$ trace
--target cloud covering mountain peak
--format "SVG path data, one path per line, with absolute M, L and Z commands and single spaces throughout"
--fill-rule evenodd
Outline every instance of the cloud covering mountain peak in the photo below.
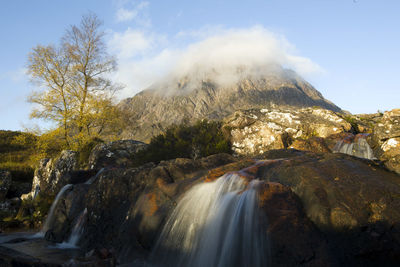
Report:
M 230 29 L 218 29 L 208 34 L 197 31 L 192 41 L 182 40 L 186 36 L 181 34 L 172 40 L 168 40 L 165 36 L 130 29 L 124 33 L 115 33 L 110 43 L 113 51 L 117 53 L 120 66 L 115 78 L 127 86 L 122 93 L 122 97 L 129 97 L 146 88 L 158 81 L 166 79 L 171 80 L 178 80 L 184 77 L 189 77 L 192 82 L 200 81 L 206 78 L 211 79 L 222 85 L 230 85 L 245 75 L 258 75 L 278 66 L 292 69 L 301 75 L 308 75 L 314 73 L 322 72 L 322 68 L 307 58 L 298 55 L 294 46 L 282 35 L 275 34 L 261 25 L 248 28 Z M 136 44 L 132 38 L 136 38 L 140 50 L 136 54 L 127 43 Z M 182 42 L 180 47 L 176 42 Z

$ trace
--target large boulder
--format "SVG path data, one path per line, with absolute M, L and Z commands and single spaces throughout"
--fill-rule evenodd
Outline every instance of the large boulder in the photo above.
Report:
M 387 140 L 394 137 L 398 137 L 400 132 L 400 109 L 392 109 L 394 110 L 384 112 L 384 113 L 379 122 L 374 125 L 374 134 L 379 141 L 382 141 Z
M 35 170 L 32 186 L 31 192 L 27 194 L 21 196 L 22 199 L 33 198 L 40 192 L 47 194 L 56 195 L 62 187 L 69 183 L 71 179 L 71 173 L 77 169 L 78 165 L 77 152 L 69 150 L 63 150 L 57 158 L 51 159 L 46 158 L 40 160 L 38 166 Z
M 305 212 L 316 226 L 327 235 L 331 252 L 336 256 L 341 265 L 372 265 L 380 263 L 393 264 L 400 261 L 400 201 L 398 197 L 400 193 L 400 176 L 388 171 L 371 161 L 359 159 L 342 154 L 320 153 L 304 153 L 299 156 L 296 151 L 289 150 L 284 153 L 294 153 L 295 157 L 264 162 L 256 172 L 267 181 L 277 182 L 290 187 L 295 194 L 301 199 Z M 282 155 L 272 153 L 266 157 L 281 158 Z
M 102 144 L 98 144 L 92 151 L 89 157 L 88 164 L 89 168 L 98 170 L 104 167 L 110 166 L 115 167 L 127 167 L 131 166 L 133 160 L 137 152 L 143 149 L 147 146 L 145 143 L 133 140 L 120 140 Z
M 154 245 L 163 224 L 184 192 L 196 184 L 213 181 L 225 173 L 235 171 L 247 180 L 257 178 L 265 181 L 260 190 L 260 207 L 267 216 L 269 222 L 263 227 L 270 237 L 271 245 L 271 260 L 274 266 L 294 266 L 302 264 L 308 266 L 371 266 L 378 263 L 391 264 L 399 261 L 400 249 L 400 177 L 370 161 L 341 154 L 303 152 L 290 149 L 269 151 L 262 156 L 267 160 L 237 159 L 225 154 L 211 156 L 197 160 L 185 159 L 178 159 L 162 162 L 156 165 L 152 163 L 136 168 L 110 168 L 102 172 L 92 184 L 78 184 L 61 199 L 55 213 L 57 221 L 51 228 L 46 238 L 59 242 L 67 240 L 77 219 L 84 209 L 87 208 L 87 223 L 79 244 L 85 250 L 104 248 L 115 250 L 120 262 L 128 262 L 134 259 L 145 258 Z
M 4 171 L 0 170 L 0 201 L 1 201 L 5 200 L 6 196 L 11 185 L 12 181 L 11 173 L 8 171 Z
M 226 119 L 224 123 L 225 128 L 230 130 L 231 138 L 233 149 L 237 154 L 252 155 L 261 154 L 268 150 L 286 148 L 290 146 L 292 142 L 298 139 L 304 140 L 313 137 L 318 137 L 325 138 L 329 136 L 349 131 L 352 129 L 351 124 L 344 120 L 342 116 L 332 111 L 317 107 L 296 109 L 289 107 L 284 108 L 257 109 L 238 111 Z
M 378 123 L 375 124 L 373 134 L 374 139 L 375 143 L 375 151 L 379 159 L 384 162 L 385 166 L 389 169 L 396 172 L 396 173 L 400 174 L 400 109 L 395 109 L 390 111 L 386 111 L 381 118 Z
M 233 157 L 227 154 L 220 154 L 197 160 L 185 159 L 178 159 L 162 162 L 157 165 L 150 163 L 137 168 L 109 168 L 100 173 L 95 181 L 91 184 L 77 184 L 61 198 L 54 212 L 55 219 L 46 236 L 50 240 L 60 242 L 67 240 L 77 219 L 84 209 L 87 208 L 87 224 L 79 245 L 86 250 L 104 247 L 117 250 L 120 260 L 127 261 L 140 256 L 140 253 L 147 253 L 153 245 L 165 219 L 169 212 L 174 206 L 175 200 L 210 169 L 235 161 Z
M 296 196 L 290 188 L 279 183 L 269 182 L 262 184 L 259 196 L 259 206 L 267 217 L 268 224 L 263 227 L 267 230 L 271 246 L 271 250 L 270 254 L 272 266 L 297 266 L 301 265 L 312 266 L 332 266 L 337 264 L 332 256 L 329 255 L 328 243 L 321 233 L 309 219 L 305 213 L 300 199 Z

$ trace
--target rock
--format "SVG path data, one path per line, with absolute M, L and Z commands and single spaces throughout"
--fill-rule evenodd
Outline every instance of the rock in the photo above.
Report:
M 224 127 L 230 129 L 231 141 L 233 145 L 233 149 L 237 154 L 250 155 L 254 155 L 261 154 L 268 150 L 284 148 L 290 147 L 294 141 L 296 146 L 300 148 L 312 149 L 309 143 L 319 144 L 317 150 L 327 152 L 327 147 L 323 143 L 322 139 L 313 139 L 309 141 L 304 141 L 312 137 L 317 137 L 324 138 L 351 130 L 352 126 L 339 115 L 332 111 L 316 107 L 297 109 L 287 107 L 285 108 L 280 108 L 238 111 L 231 116 L 225 119 Z
M 79 245 L 87 251 L 100 246 L 109 249 L 114 248 L 118 254 L 118 258 L 128 261 L 136 257 L 143 257 L 153 245 L 167 214 L 174 206 L 175 200 L 210 169 L 236 160 L 228 154 L 219 154 L 196 160 L 188 159 L 178 159 L 162 162 L 157 165 L 150 163 L 137 168 L 109 168 L 103 171 L 92 184 L 80 184 L 74 185 L 73 190 L 65 194 L 55 209 L 55 215 L 57 219 L 52 226 L 46 237 L 51 241 L 60 242 L 67 240 L 71 232 L 74 222 L 82 211 L 87 207 L 87 223 Z
M 143 149 L 147 146 L 145 143 L 137 141 L 131 140 L 118 140 L 120 141 L 115 141 L 104 144 L 98 144 L 92 151 L 89 157 L 89 162 L 88 164 L 90 169 L 98 170 L 102 168 L 107 166 L 116 167 L 127 167 L 131 166 L 134 157 L 137 152 Z
M 6 199 L 1 202 L 0 203 L 0 220 L 4 222 L 3 219 L 6 217 L 12 218 L 17 215 L 18 212 L 21 205 L 21 199 L 16 197 L 10 199 Z M 6 222 L 4 226 L 7 227 L 8 223 L 7 224 Z M 3 224 L 2 226 L 0 223 L 0 228 L 3 228 Z
M 5 200 L 6 196 L 11 185 L 12 181 L 11 173 L 8 171 L 4 171 L 0 170 L 0 201 L 1 201 Z
M 400 134 L 400 109 L 392 109 L 394 110 L 384 112 L 384 113 L 380 121 L 375 125 L 374 130 L 374 134 L 379 141 L 384 141 L 390 138 L 396 137 L 400 137 L 399 132 Z
M 331 151 L 326 143 L 324 138 L 320 137 L 310 137 L 310 138 L 303 140 L 305 139 L 296 139 L 290 146 L 290 148 L 307 151 L 318 152 L 331 152 Z
M 41 262 L 40 260 L 28 255 L 6 247 L 0 246 L 0 266 L 4 267 L 25 266 L 45 267 L 49 265 L 46 264 Z
M 161 162 L 157 164 L 150 163 L 137 168 L 107 168 L 90 184 L 75 184 L 61 199 L 55 209 L 55 221 L 46 234 L 46 238 L 54 242 L 67 241 L 77 220 L 83 209 L 87 209 L 87 219 L 82 235 L 78 244 L 84 252 L 93 251 L 84 258 L 77 258 L 70 264 L 82 264 L 86 261 L 92 264 L 114 264 L 117 258 L 120 264 L 132 262 L 143 262 L 151 250 L 164 223 L 183 193 L 197 184 L 211 182 L 228 172 L 236 172 L 244 179 L 249 181 L 256 178 L 261 180 L 258 187 L 259 197 L 260 218 L 263 228 L 270 238 L 270 258 L 272 266 L 355 266 L 394 265 L 400 260 L 400 177 L 372 161 L 357 158 L 342 154 L 305 152 L 292 149 L 266 151 L 258 160 L 247 158 L 239 159 L 226 154 L 219 154 L 196 160 L 190 159 L 178 159 Z
M 20 197 L 21 195 L 29 193 L 31 191 L 31 187 L 32 187 L 31 183 L 22 182 L 12 181 L 9 189 L 7 194 L 7 198 L 9 198 Z
M 38 166 L 35 170 L 32 186 L 31 192 L 27 195 L 20 198 L 33 198 L 37 195 L 38 191 L 48 194 L 56 195 L 61 188 L 70 182 L 71 176 L 71 172 L 77 169 L 77 152 L 69 150 L 65 150 L 60 153 L 60 155 L 54 159 L 48 159 L 48 158 L 40 160 Z
M 290 188 L 279 183 L 268 182 L 261 185 L 259 199 L 259 207 L 264 212 L 267 217 L 268 224 L 263 227 L 268 230 L 268 235 L 270 239 L 271 251 L 271 266 L 298 266 L 302 265 L 311 266 L 331 266 L 335 265 L 335 260 L 329 254 L 329 250 L 328 243 L 312 222 L 307 217 L 303 210 L 302 204 L 299 198 L 292 192 Z
M 372 136 L 372 147 L 377 158 L 383 162 L 388 169 L 400 174 L 400 109 L 394 109 L 390 111 L 387 111 L 382 115 L 378 117 L 374 117 L 374 124 Z
M 303 152 L 304 155 L 265 163 L 257 172 L 264 180 L 280 183 L 291 188 L 296 195 L 300 198 L 307 216 L 317 227 L 327 235 L 330 250 L 337 258 L 340 265 L 371 265 L 384 262 L 389 265 L 399 261 L 400 249 L 399 243 L 400 237 L 400 198 L 400 177 L 384 169 L 370 161 L 359 159 L 342 154 L 318 153 Z M 379 232 L 378 236 L 372 232 Z

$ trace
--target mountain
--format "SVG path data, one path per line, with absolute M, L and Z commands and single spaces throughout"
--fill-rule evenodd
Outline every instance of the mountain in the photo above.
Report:
M 201 78 L 190 76 L 162 81 L 139 93 L 133 97 L 125 99 L 119 103 L 119 107 L 126 115 L 128 127 L 122 134 L 122 138 L 129 138 L 141 141 L 148 142 L 151 137 L 160 133 L 172 124 L 178 124 L 184 121 L 191 122 L 201 119 L 220 120 L 238 110 L 253 108 L 267 108 L 273 106 L 287 106 L 302 107 L 319 106 L 337 112 L 341 112 L 340 108 L 324 98 L 314 87 L 291 70 L 281 68 L 260 74 L 250 73 L 243 75 L 238 74 L 233 83 L 221 83 L 221 76 L 211 75 Z

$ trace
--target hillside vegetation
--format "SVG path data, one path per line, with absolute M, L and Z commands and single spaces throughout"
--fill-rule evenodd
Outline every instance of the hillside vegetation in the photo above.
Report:
M 35 156 L 36 152 L 37 136 L 29 133 L 25 133 L 13 131 L 0 131 L 0 169 L 10 171 L 14 180 L 22 181 L 31 182 L 33 177 Z
M 8 131 L 0 130 L 0 170 L 7 170 L 11 172 L 14 181 L 25 182 L 32 182 L 34 169 L 38 161 L 42 158 L 55 156 L 64 148 L 63 143 L 59 141 L 59 131 L 55 130 L 39 136 L 31 133 L 15 131 Z
M 179 125 L 172 125 L 162 134 L 160 134 L 152 138 L 148 147 L 141 151 L 140 150 L 136 156 L 136 165 L 140 165 L 149 162 L 155 162 L 157 163 L 163 160 L 178 158 L 192 158 L 194 159 L 220 153 L 232 153 L 231 146 L 228 133 L 224 133 L 221 122 L 204 120 L 200 120 L 193 124 L 184 123 Z

